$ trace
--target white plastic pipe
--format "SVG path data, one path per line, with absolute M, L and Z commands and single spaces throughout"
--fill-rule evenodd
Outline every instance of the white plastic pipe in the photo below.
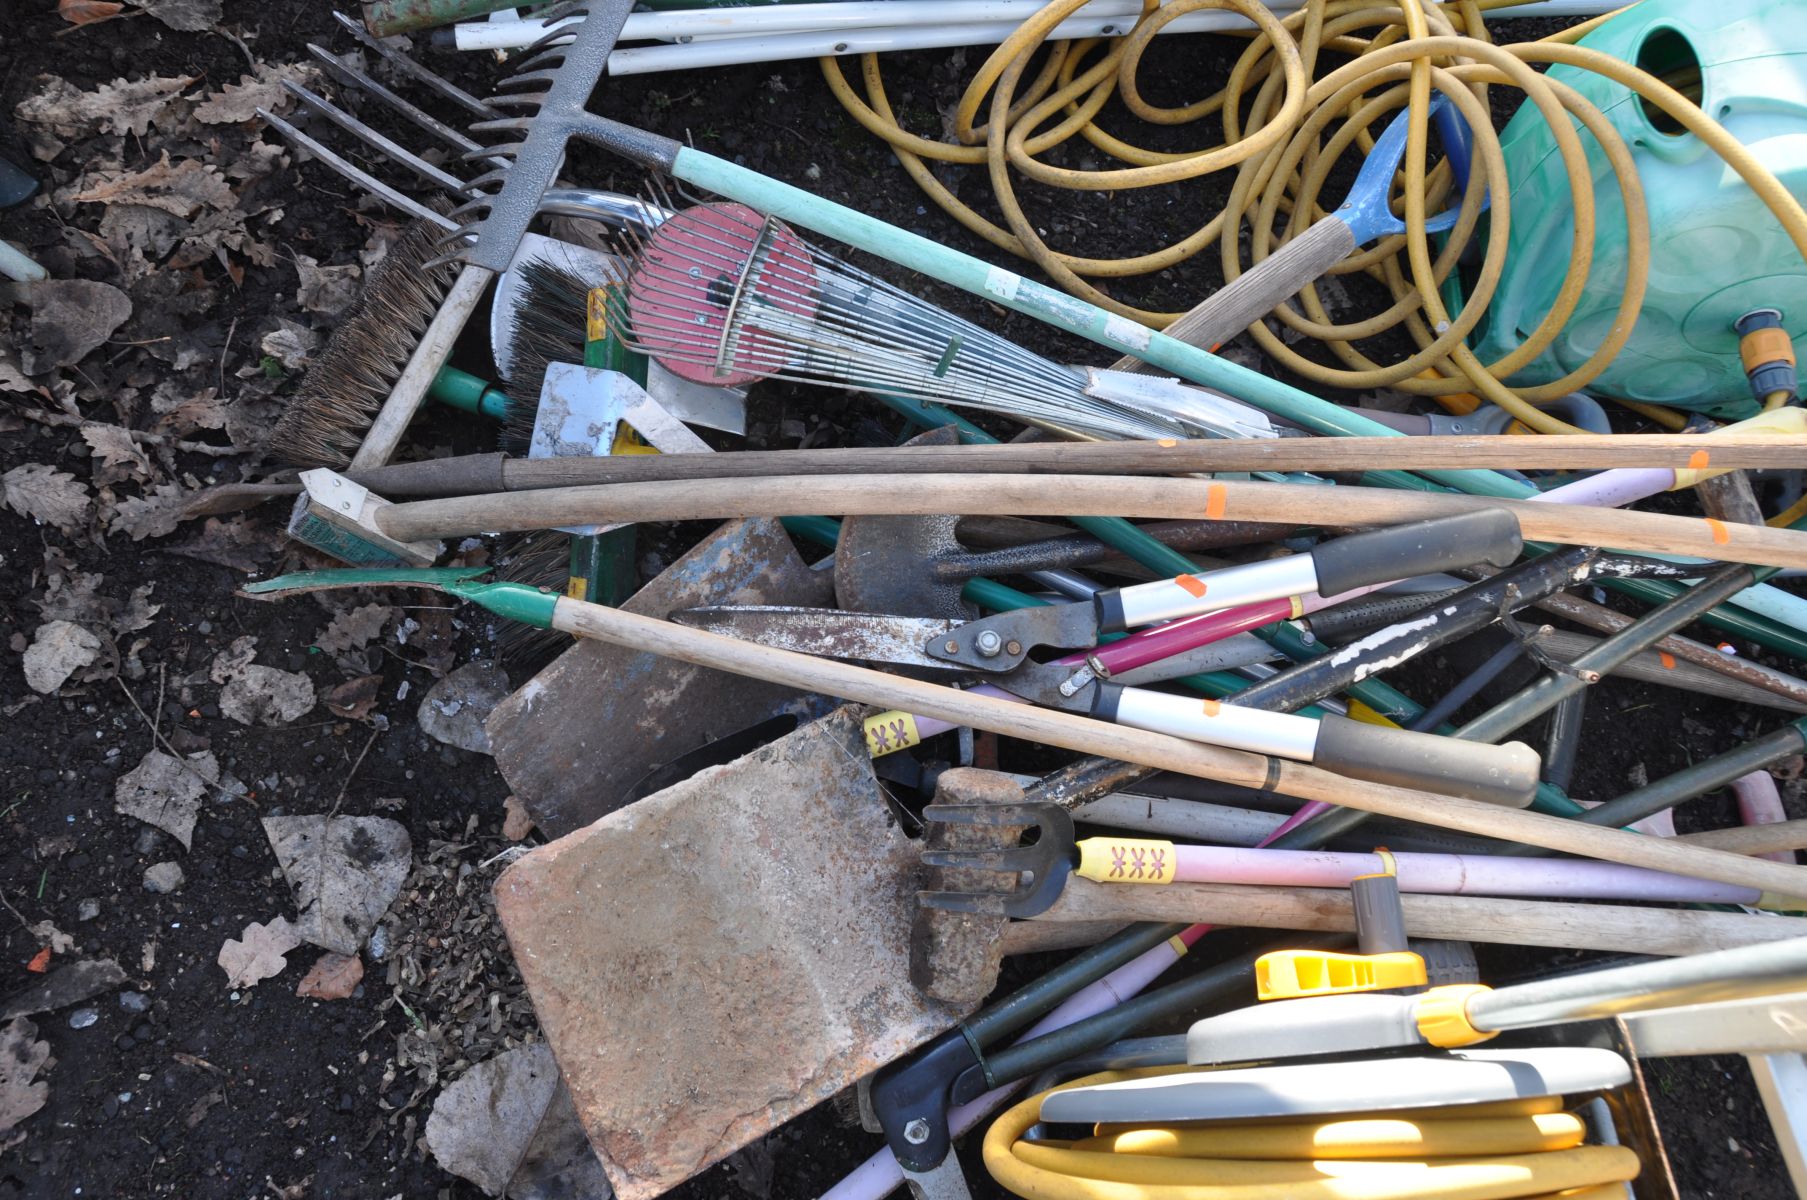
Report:
M 630 14 L 620 40 L 718 41 L 736 37 L 750 42 L 768 40 L 775 34 L 812 33 L 835 35 L 882 28 L 895 38 L 973 26 L 974 30 L 955 39 L 871 46 L 864 49 L 916 49 L 997 43 L 1045 5 L 1045 0 L 880 0 L 876 2 L 779 5 L 750 8 L 704 9 Z M 510 50 L 528 45 L 555 26 L 499 12 L 488 19 L 454 26 L 454 43 L 459 50 Z M 1142 6 L 1137 0 L 1094 0 L 1050 35 L 1057 38 L 1123 35 Z M 1492 18 L 1589 16 L 1611 11 L 1620 5 L 1589 0 L 1546 0 L 1489 14 Z M 1204 12 L 1177 19 L 1163 32 L 1200 32 L 1250 28 L 1252 24 L 1234 13 Z M 744 57 L 617 71 L 612 55 L 610 74 L 645 73 L 705 65 L 774 61 L 778 57 L 755 57 L 748 47 Z M 834 50 L 801 51 L 782 46 L 779 58 L 812 57 Z M 1269 7 L 1282 15 L 1298 9 L 1300 0 L 1278 0 Z M 985 26 L 1004 29 L 1002 36 L 976 30 Z M 773 54 L 769 46 L 756 53 Z

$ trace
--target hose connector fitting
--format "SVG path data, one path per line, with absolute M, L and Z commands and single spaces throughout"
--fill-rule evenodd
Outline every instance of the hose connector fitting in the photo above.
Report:
M 1760 403 L 1768 404 L 1772 396 L 1783 395 L 1785 402 L 1794 398 L 1798 388 L 1795 352 L 1790 337 L 1782 325 L 1782 314 L 1776 309 L 1764 308 L 1750 311 L 1737 319 L 1733 326 L 1740 337 L 1740 355 L 1753 394 Z

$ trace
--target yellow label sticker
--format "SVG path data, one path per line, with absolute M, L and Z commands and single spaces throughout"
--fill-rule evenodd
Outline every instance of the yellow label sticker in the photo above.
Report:
M 1157 445 L 1163 448 L 1175 448 L 1178 444 L 1178 440 L 1169 438 L 1158 439 Z
M 591 342 L 605 341 L 609 336 L 610 328 L 608 314 L 608 291 L 604 288 L 593 288 L 588 293 L 586 309 L 586 339 Z
M 587 600 L 587 580 L 581 576 L 573 575 L 568 577 L 565 593 L 567 597 L 579 601 Z
M 875 758 L 912 747 L 920 743 L 921 739 L 914 716 L 903 711 L 892 710 L 867 718 L 863 723 L 869 756 Z

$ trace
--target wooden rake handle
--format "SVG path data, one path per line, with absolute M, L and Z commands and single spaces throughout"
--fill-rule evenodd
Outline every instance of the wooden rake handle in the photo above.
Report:
M 1448 895 L 1405 894 L 1400 897 L 1407 931 L 1413 937 L 1664 955 L 1696 954 L 1798 936 L 1803 927 L 1786 920 L 1750 914 Z M 1173 884 L 1155 888 L 1103 884 L 1072 878 L 1053 907 L 1034 921 L 1137 921 L 1190 922 L 1314 931 L 1354 931 L 1353 899 L 1345 890 L 1227 884 Z
M 1807 533 L 1661 514 L 1442 493 L 1422 493 L 1376 488 L 1116 476 L 923 474 L 704 480 L 605 485 L 415 501 L 385 507 L 378 523 L 384 534 L 407 542 L 488 532 L 532 531 L 571 524 L 775 517 L 805 512 L 838 515 L 1019 515 L 1178 518 L 1367 526 L 1394 524 L 1492 508 L 1513 512 L 1526 539 L 1782 567 L 1807 566 Z

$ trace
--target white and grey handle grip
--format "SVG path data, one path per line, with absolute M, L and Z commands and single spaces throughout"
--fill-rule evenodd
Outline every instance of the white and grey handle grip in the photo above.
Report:
M 1212 352 L 1321 276 L 1359 247 L 1352 226 L 1333 214 L 1316 223 L 1165 328 L 1166 335 Z
M 1354 721 L 1334 714 L 1318 719 L 1143 689 L 1100 685 L 1091 715 L 1132 727 L 1311 764 L 1353 778 L 1521 808 L 1531 803 L 1539 782 L 1541 762 L 1537 752 L 1521 742 L 1490 745 Z
M 1499 567 L 1511 565 L 1523 548 L 1517 517 L 1503 510 L 1485 509 L 1431 520 L 1379 529 L 1324 542 L 1308 553 L 1101 592 L 1094 598 L 1099 631 L 1109 633 L 1270 599 L 1316 593 L 1328 597 L 1370 585 L 1484 563 Z

